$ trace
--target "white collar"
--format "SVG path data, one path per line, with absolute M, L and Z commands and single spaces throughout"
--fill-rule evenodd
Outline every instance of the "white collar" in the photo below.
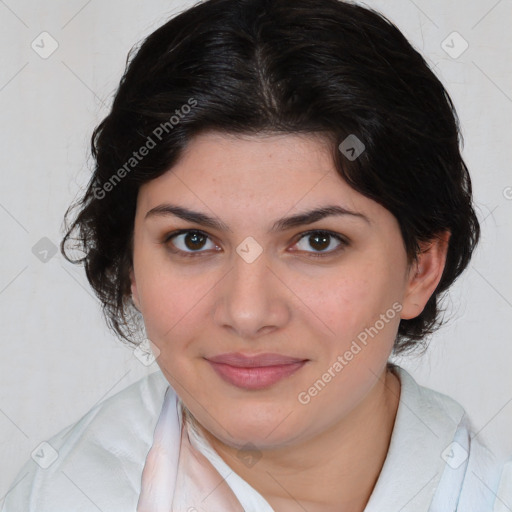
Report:
M 394 365 L 394 369 L 401 382 L 401 395 L 387 457 L 369 501 L 364 512 L 428 512 L 433 498 L 446 465 L 442 455 L 452 442 L 458 426 L 464 414 L 463 408 L 450 398 L 418 385 L 408 372 Z M 194 429 L 190 429 L 192 433 L 191 440 L 195 447 L 203 453 L 226 480 L 246 511 L 274 512 L 267 501 L 252 487 L 229 467 L 204 437 Z M 462 464 L 452 474 L 461 483 L 466 465 Z M 458 490 L 452 487 L 453 494 L 458 496 Z
M 400 400 L 387 456 L 378 479 L 364 512 L 428 512 L 435 493 L 447 464 L 442 457 L 452 442 L 458 426 L 464 415 L 464 410 L 460 405 L 449 397 L 418 385 L 409 373 L 400 367 L 393 367 L 401 382 Z M 460 464 L 458 475 L 463 474 L 464 464 Z
M 401 395 L 387 457 L 364 512 L 438 512 L 430 507 L 447 464 L 445 460 L 458 428 L 464 418 L 464 409 L 451 398 L 418 385 L 406 370 L 395 366 L 394 370 L 401 382 Z M 148 455 L 143 473 L 142 489 L 137 512 L 170 510 L 176 477 L 176 466 L 179 454 L 179 442 L 182 425 L 182 417 L 177 395 L 168 388 L 161 414 L 156 427 L 153 445 Z M 226 481 L 246 511 L 274 512 L 267 501 L 252 487 L 228 466 L 204 437 L 192 430 L 191 442 L 211 463 Z M 450 496 L 445 500 L 455 500 L 459 494 L 468 460 L 450 474 L 451 481 Z M 462 449 L 469 451 L 469 441 L 462 436 L 459 443 Z

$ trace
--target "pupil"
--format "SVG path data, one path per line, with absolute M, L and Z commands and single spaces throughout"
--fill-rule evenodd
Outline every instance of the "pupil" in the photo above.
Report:
M 193 233 L 188 233 L 185 238 L 186 247 L 192 250 L 199 249 L 204 245 L 204 235 L 201 234 L 196 232 L 191 232 Z
M 325 248 L 329 246 L 329 236 L 331 235 L 325 234 L 316 234 L 310 236 L 310 244 L 314 249 L 319 250 L 325 249 Z M 321 240 L 319 244 L 318 243 L 317 245 L 316 240 Z M 311 244 L 311 240 L 314 240 L 315 242 Z

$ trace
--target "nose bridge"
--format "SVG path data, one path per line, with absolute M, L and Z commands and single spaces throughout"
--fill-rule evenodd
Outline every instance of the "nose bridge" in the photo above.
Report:
M 272 284 L 269 282 L 272 275 L 269 268 L 269 262 L 267 256 L 263 252 L 253 260 L 240 255 L 240 247 L 234 259 L 233 268 L 229 281 L 229 288 L 228 293 L 232 295 L 232 299 L 235 300 L 237 305 L 245 307 L 250 304 L 253 307 L 261 307 L 262 303 L 266 302 L 268 292 L 272 289 Z
M 263 251 L 253 259 L 254 253 L 249 258 L 250 251 L 240 254 L 240 249 L 248 248 L 241 243 L 233 259 L 233 266 L 226 279 L 222 291 L 222 299 L 216 315 L 216 321 L 223 325 L 229 325 L 242 336 L 249 337 L 256 335 L 263 327 L 275 327 L 282 324 L 285 320 L 283 313 L 286 309 L 279 292 L 275 287 L 279 285 L 271 269 L 271 264 Z

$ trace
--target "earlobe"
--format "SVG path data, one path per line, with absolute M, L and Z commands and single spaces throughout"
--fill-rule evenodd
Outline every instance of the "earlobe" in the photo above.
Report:
M 134 272 L 132 267 L 129 272 L 131 285 L 131 294 L 132 300 L 135 306 L 139 311 L 141 310 L 139 298 L 138 294 L 137 289 Z
M 424 242 L 419 242 L 420 247 L 420 251 L 415 262 L 411 266 L 408 276 L 401 314 L 401 319 L 411 319 L 420 315 L 428 301 L 434 292 L 441 279 L 444 270 L 451 233 L 446 231 L 441 233 L 430 241 Z

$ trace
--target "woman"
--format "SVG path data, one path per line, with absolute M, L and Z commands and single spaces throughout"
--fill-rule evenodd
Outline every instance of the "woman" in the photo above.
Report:
M 25 475 L 6 500 L 4 511 L 276 511 L 475 511 L 511 509 L 509 466 L 477 441 L 462 407 L 448 397 L 419 386 L 406 371 L 387 362 L 391 355 L 418 349 L 439 324 L 439 299 L 467 266 L 480 234 L 472 203 L 471 181 L 459 150 L 458 120 L 449 95 L 424 61 L 394 25 L 374 11 L 336 0 L 208 0 L 180 14 L 150 35 L 130 61 L 109 114 L 97 128 L 91 143 L 96 169 L 61 247 L 71 260 L 69 242 L 76 233 L 88 279 L 101 300 L 110 326 L 123 338 L 136 344 L 144 331 L 161 370 L 106 401 L 50 441 L 41 458 L 56 452 L 51 464 L 29 462 L 19 475 Z

